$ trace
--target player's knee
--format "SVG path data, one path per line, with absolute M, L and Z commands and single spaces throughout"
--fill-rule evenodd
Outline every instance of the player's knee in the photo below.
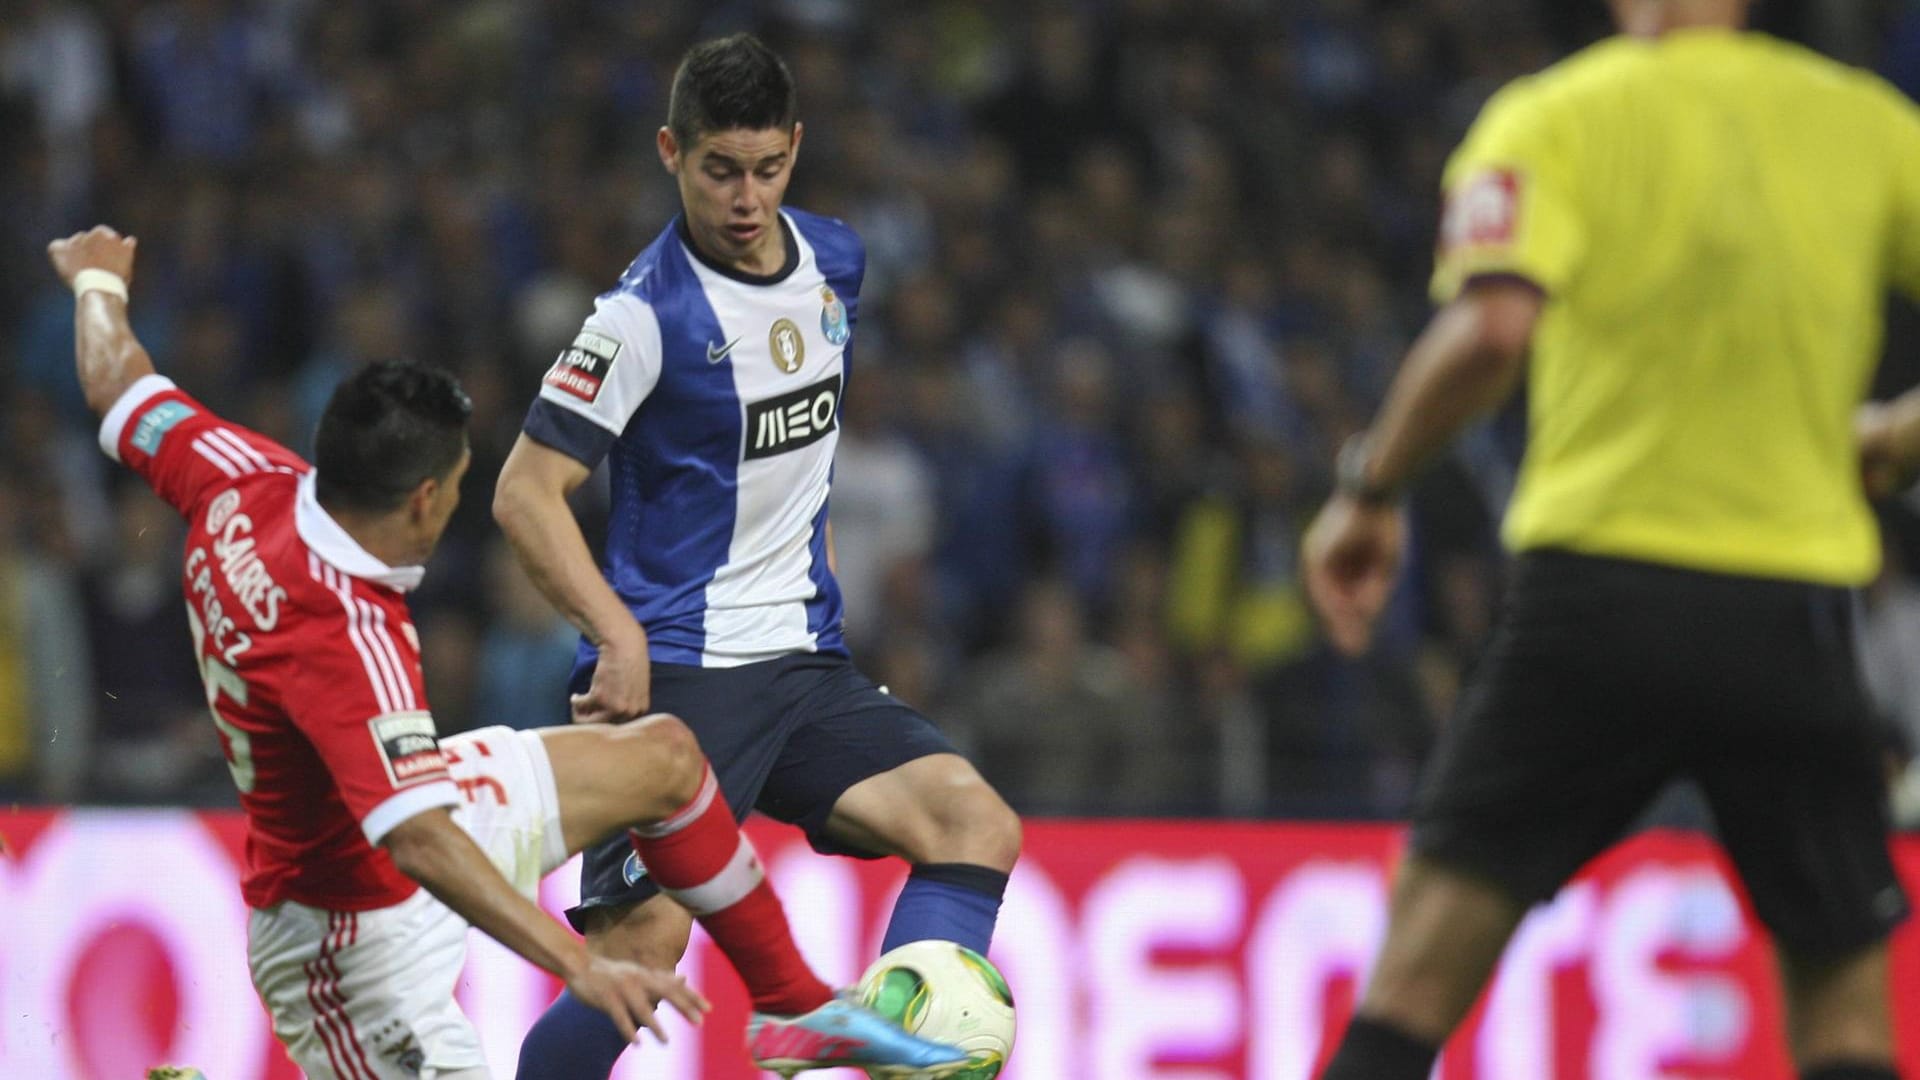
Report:
M 1005 871 L 1011 871 L 1021 852 L 1024 839 L 1023 826 L 1019 817 L 997 792 L 983 782 L 980 786 L 984 796 L 977 818 L 981 836 L 982 854 L 972 861 Z
M 1020 854 L 1024 834 L 1020 819 L 1006 801 L 969 766 L 965 772 L 931 798 L 929 833 L 923 840 L 916 862 L 964 862 L 1010 872 Z
M 640 823 L 661 820 L 692 801 L 698 794 L 706 773 L 706 760 L 695 735 L 679 717 L 664 713 L 653 715 L 615 729 L 615 738 L 628 762 L 628 775 L 644 780 L 635 784 L 636 792 L 645 800 L 636 817 Z
M 594 909 L 586 913 L 582 926 L 588 947 L 595 955 L 663 969 L 672 969 L 679 963 L 689 945 L 692 921 L 678 905 L 656 899 L 639 904 Z

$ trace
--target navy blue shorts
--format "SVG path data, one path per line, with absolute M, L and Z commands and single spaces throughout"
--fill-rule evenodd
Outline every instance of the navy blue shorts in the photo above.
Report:
M 924 756 L 957 751 L 926 717 L 881 689 L 842 656 L 799 654 L 728 669 L 655 663 L 652 667 L 652 710 L 678 715 L 696 734 L 736 820 L 756 811 L 801 828 L 817 852 L 867 858 L 879 855 L 838 845 L 825 835 L 826 822 L 841 795 L 856 784 Z M 566 914 L 578 930 L 586 909 L 638 903 L 658 894 L 623 834 L 583 852 L 581 903 Z M 591 666 L 575 672 L 572 691 L 583 694 L 591 682 Z

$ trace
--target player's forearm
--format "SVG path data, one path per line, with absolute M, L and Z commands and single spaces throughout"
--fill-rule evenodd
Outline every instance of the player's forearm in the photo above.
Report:
M 77 373 L 89 408 L 97 414 L 104 414 L 133 382 L 155 370 L 148 353 L 135 336 L 127 319 L 127 304 L 118 297 L 98 289 L 85 292 L 77 298 L 75 316 Z
M 548 601 L 595 646 L 644 643 L 644 635 L 631 613 L 603 578 L 563 492 L 517 481 L 503 473 L 494 505 L 495 517 L 524 569 Z
M 1393 493 L 1402 490 L 1472 422 L 1498 409 L 1514 393 L 1525 365 L 1524 335 L 1516 342 L 1511 334 L 1490 333 L 1486 321 L 1493 316 L 1480 304 L 1464 302 L 1450 305 L 1439 312 L 1414 344 L 1368 436 L 1366 479 L 1369 488 Z
M 399 868 L 455 913 L 531 963 L 565 980 L 587 964 L 585 945 L 515 889 L 500 874 L 475 842 L 452 821 L 445 810 L 434 810 L 403 823 L 386 843 Z

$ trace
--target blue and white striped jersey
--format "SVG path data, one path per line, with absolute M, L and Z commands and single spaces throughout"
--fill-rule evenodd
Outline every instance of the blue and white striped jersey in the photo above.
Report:
M 604 571 L 647 632 L 653 661 L 718 667 L 739 665 L 797 652 L 845 653 L 840 592 L 826 562 L 826 525 L 841 397 L 866 256 L 856 233 L 840 221 L 786 209 L 780 214 L 788 255 L 780 272 L 762 278 L 712 264 L 697 252 L 678 217 L 631 265 L 616 288 L 600 297 L 577 338 L 556 360 L 525 423 L 526 435 L 591 467 L 610 455 L 611 513 Z

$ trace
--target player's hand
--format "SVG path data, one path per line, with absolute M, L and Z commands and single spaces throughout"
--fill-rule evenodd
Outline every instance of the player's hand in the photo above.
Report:
M 132 237 L 123 237 L 110 227 L 102 225 L 50 243 L 47 250 L 50 261 L 64 283 L 71 287 L 75 276 L 84 269 L 98 269 L 114 273 L 128 283 L 132 283 L 137 239 Z
M 1909 409 L 1901 407 L 1910 404 L 1904 398 L 1893 403 L 1870 402 L 1860 407 L 1855 418 L 1856 439 L 1860 456 L 1862 481 L 1870 499 L 1888 498 L 1912 485 L 1920 468 L 1920 447 L 1913 444 L 1920 435 Z
M 677 973 L 599 957 L 591 957 L 586 967 L 566 980 L 568 990 L 578 999 L 607 1014 L 629 1043 L 637 1039 L 641 1027 L 650 1031 L 663 1043 L 669 1041 L 656 1010 L 656 1003 L 665 1001 L 690 1022 L 699 1025 L 712 1005 Z
M 1332 644 L 1345 655 L 1356 656 L 1364 653 L 1371 643 L 1375 623 L 1391 595 L 1399 573 L 1405 530 L 1404 510 L 1396 506 L 1368 506 L 1350 497 L 1337 495 L 1327 503 L 1308 530 L 1302 550 L 1302 569 L 1310 602 L 1321 617 Z
M 571 696 L 572 721 L 576 723 L 623 722 L 645 715 L 650 711 L 650 662 L 645 634 L 636 625 L 630 638 L 610 638 L 600 647 L 598 660 L 588 692 Z

